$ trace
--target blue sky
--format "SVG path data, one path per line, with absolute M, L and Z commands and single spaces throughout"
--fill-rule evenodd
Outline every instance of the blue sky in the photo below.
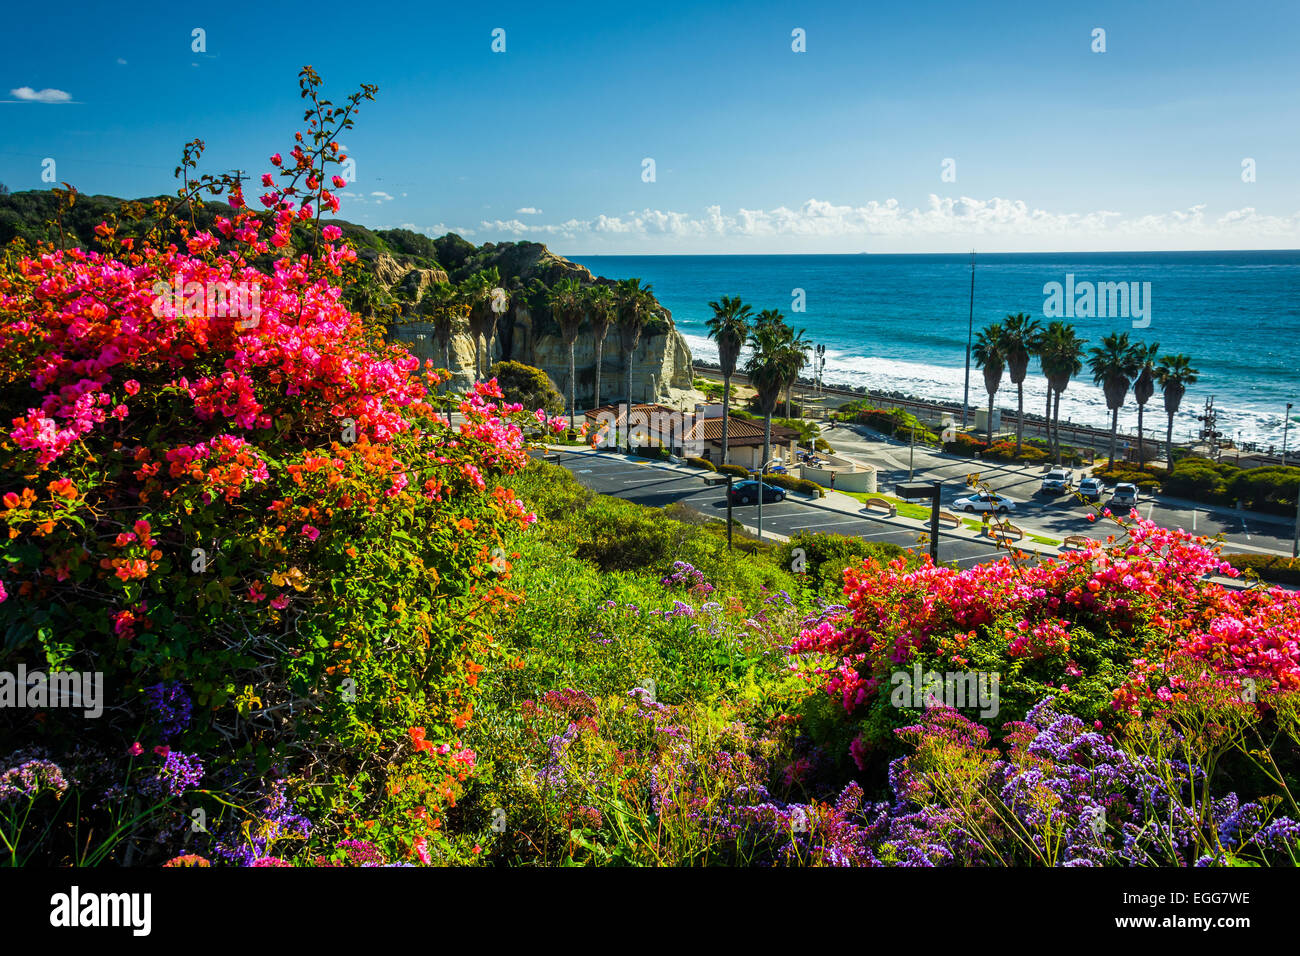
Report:
M 206 168 L 261 171 L 301 124 L 296 69 L 310 62 L 337 99 L 366 81 L 380 88 L 344 141 L 358 166 L 340 215 L 373 227 L 404 226 L 437 235 L 452 228 L 474 241 L 537 238 L 563 254 L 877 252 L 1281 248 L 1300 247 L 1300 8 L 1294 3 L 963 3 L 517 4 L 476 5 L 317 3 L 308 26 L 286 8 L 223 3 L 192 13 L 164 4 L 13 4 L 5 14 L 6 54 L 0 75 L 0 180 L 14 190 L 41 188 L 41 160 L 54 158 L 58 177 L 85 192 L 132 196 L 170 191 L 181 146 L 197 136 L 207 141 Z M 207 53 L 191 51 L 194 27 L 206 30 Z M 493 54 L 491 32 L 506 30 L 506 52 Z M 793 29 L 806 31 L 806 53 L 791 51 Z M 1105 29 L 1106 53 L 1092 52 L 1094 27 Z M 1242 161 L 1255 161 L 1256 182 L 1242 182 Z M 642 181 L 643 159 L 655 160 L 655 182 Z M 945 159 L 955 160 L 955 182 L 942 179 Z

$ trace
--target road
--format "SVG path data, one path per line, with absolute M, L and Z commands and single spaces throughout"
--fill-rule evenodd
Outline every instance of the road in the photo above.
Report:
M 984 483 L 1018 503 L 1012 519 L 1018 526 L 1059 539 L 1071 534 L 1097 534 L 1099 526 L 1086 520 L 1090 510 L 1069 494 L 1051 498 L 1038 493 L 1042 474 L 1047 470 L 989 462 L 960 460 L 919 446 L 915 450 L 916 481 L 941 480 L 944 484 L 941 501 L 949 511 L 953 500 L 971 493 L 965 485 L 965 475 L 976 470 Z M 1291 553 L 1293 528 L 1285 519 L 1261 517 L 1228 509 L 1184 506 L 1146 497 L 1139 503 L 1139 513 L 1163 527 L 1176 528 L 1211 537 L 1222 532 L 1231 550 Z M 879 486 L 883 492 L 891 492 L 895 483 L 908 479 L 909 449 L 905 443 L 882 439 L 867 431 L 850 426 L 839 425 L 821 432 L 837 452 L 877 466 Z
M 680 502 L 710 517 L 726 520 L 725 486 L 706 486 L 700 473 L 688 474 L 633 463 L 622 457 L 559 451 L 556 463 L 570 470 L 581 483 L 599 493 L 623 498 L 648 506 L 662 507 L 675 502 Z M 885 521 L 828 510 L 793 499 L 777 503 L 766 503 L 763 507 L 763 531 L 789 536 L 801 530 L 836 533 L 925 551 L 928 547 L 917 544 L 917 532 L 892 526 Z M 994 560 L 1006 553 L 988 543 L 953 538 L 940 534 L 939 560 L 965 567 Z M 753 530 L 757 522 L 757 506 L 738 506 L 733 507 L 733 518 Z

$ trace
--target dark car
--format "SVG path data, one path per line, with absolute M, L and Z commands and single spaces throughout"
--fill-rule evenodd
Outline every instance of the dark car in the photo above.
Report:
M 745 505 L 757 503 L 759 483 L 754 480 L 744 480 L 733 484 L 731 490 L 731 498 L 733 502 Z M 785 489 L 768 485 L 763 485 L 763 499 L 764 503 L 784 501 L 786 494 Z

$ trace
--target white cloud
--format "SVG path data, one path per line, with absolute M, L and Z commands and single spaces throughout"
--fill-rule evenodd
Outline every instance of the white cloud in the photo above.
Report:
M 541 209 L 533 207 L 521 207 L 515 211 L 517 215 L 539 215 L 543 212 Z
M 53 104 L 71 103 L 71 97 L 69 93 L 58 89 L 48 88 L 37 91 L 30 87 L 25 86 L 10 90 L 10 95 L 18 101 Z
M 622 245 L 651 245 L 667 240 L 707 248 L 722 243 L 738 249 L 760 245 L 835 247 L 860 252 L 868 239 L 883 247 L 932 248 L 973 245 L 991 250 L 1114 248 L 1256 248 L 1295 244 L 1300 238 L 1300 212 L 1280 216 L 1264 214 L 1249 206 L 1212 217 L 1204 204 L 1167 212 L 1130 215 L 1103 209 L 1079 213 L 1057 212 L 1032 207 L 1022 200 L 998 198 L 942 197 L 931 193 L 925 206 L 908 208 L 895 199 L 848 206 L 812 198 L 795 208 L 780 206 L 769 210 L 740 208 L 731 213 L 714 204 L 697 214 L 649 208 L 619 216 L 602 215 L 550 224 L 499 219 L 480 223 L 483 233 L 537 238 L 590 239 Z
M 380 191 L 372 191 L 369 195 L 381 203 L 387 201 L 391 201 L 394 197 L 386 192 Z
M 118 57 L 115 62 L 119 65 L 127 65 L 128 61 L 124 58 Z

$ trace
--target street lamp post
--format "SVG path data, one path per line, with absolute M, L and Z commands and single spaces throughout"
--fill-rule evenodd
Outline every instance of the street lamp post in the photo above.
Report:
M 962 424 L 963 430 L 967 426 L 969 407 L 970 377 L 970 368 L 973 339 L 973 300 L 975 273 L 975 262 L 976 252 L 971 250 L 971 273 L 968 328 L 968 341 L 966 350 L 965 369 L 965 388 L 964 392 Z

